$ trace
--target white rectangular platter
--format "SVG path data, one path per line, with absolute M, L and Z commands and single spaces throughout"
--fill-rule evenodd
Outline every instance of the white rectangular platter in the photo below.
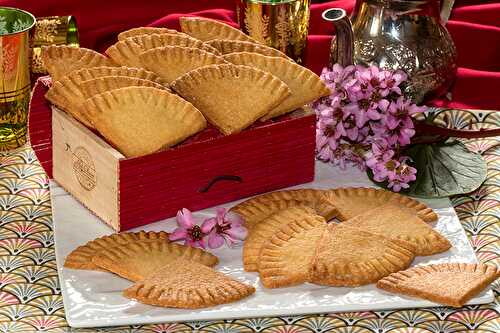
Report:
M 217 269 L 243 282 L 253 285 L 256 289 L 255 294 L 238 302 L 205 309 L 195 310 L 171 309 L 144 305 L 128 299 L 122 296 L 121 291 L 130 286 L 131 282 L 109 273 L 69 269 L 62 267 L 66 256 L 75 248 L 93 239 L 114 232 L 105 225 L 54 182 L 51 182 L 51 189 L 57 263 L 62 290 L 67 321 L 72 327 L 95 327 L 185 321 L 192 321 L 275 316 L 287 316 L 304 314 L 414 308 L 436 306 L 436 304 L 423 300 L 393 295 L 377 289 L 374 284 L 356 288 L 338 288 L 318 286 L 311 284 L 272 290 L 263 288 L 259 281 L 258 274 L 245 272 L 242 268 L 241 248 L 230 249 L 225 247 L 212 252 L 221 259 Z M 477 262 L 477 259 L 457 216 L 448 199 L 425 201 L 439 214 L 439 221 L 433 226 L 451 241 L 453 247 L 445 253 L 427 257 L 418 257 L 412 265 L 447 262 Z M 364 172 L 355 169 L 341 170 L 317 161 L 315 181 L 294 188 L 328 188 L 352 186 L 373 186 Z M 172 231 L 176 225 L 174 219 L 168 219 L 138 229 L 161 231 Z M 470 301 L 469 304 L 479 304 L 493 302 L 493 293 L 488 289 Z M 216 212 L 213 208 L 194 213 L 195 218 L 202 219 Z M 223 205 L 229 208 L 236 203 Z

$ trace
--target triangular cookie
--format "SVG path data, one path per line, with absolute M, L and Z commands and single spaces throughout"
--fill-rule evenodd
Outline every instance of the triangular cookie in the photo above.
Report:
M 217 49 L 199 40 L 184 34 L 178 34 L 174 35 L 170 34 L 155 34 L 151 35 L 143 35 L 130 38 L 135 42 L 142 46 L 144 50 L 167 46 L 180 46 L 184 47 L 197 48 L 219 55 L 220 53 Z
M 244 284 L 208 267 L 195 262 L 179 259 L 165 266 L 145 279 L 137 282 L 131 287 L 127 289 L 123 293 L 125 297 L 135 299 L 142 303 L 166 307 L 193 309 L 198 308 L 203 308 L 237 301 L 254 293 L 255 289 L 251 286 Z
M 206 127 L 206 122 L 203 116 L 195 107 L 178 96 L 163 90 L 147 87 L 125 87 L 100 94 L 86 100 L 83 105 L 87 115 L 96 128 L 109 142 L 115 146 L 127 157 L 135 157 L 149 154 L 178 143 L 190 136 L 200 131 Z M 129 135 L 132 133 L 141 133 L 141 135 Z
M 72 115 L 76 119 L 89 128 L 94 128 L 90 121 L 85 115 L 81 107 L 81 105 L 85 99 L 80 88 L 81 81 L 77 79 L 75 82 L 75 76 L 69 75 L 58 81 L 53 82 L 52 86 L 45 95 L 45 98 L 60 109 Z
M 132 77 L 155 82 L 161 84 L 165 85 L 165 82 L 154 73 L 141 68 L 128 67 L 124 66 L 118 67 L 110 67 L 103 66 L 99 67 L 86 68 L 79 70 L 71 72 L 67 77 L 76 82 L 81 82 L 93 79 L 100 77 L 111 76 L 123 76 Z
M 325 230 L 318 244 L 310 270 L 310 282 L 322 285 L 337 286 L 358 286 L 373 283 L 383 277 L 395 272 L 408 268 L 414 258 L 414 249 L 408 247 L 408 243 L 367 232 L 356 228 L 341 225 L 329 224 Z
M 168 238 L 169 234 L 165 232 L 149 232 L 142 231 L 134 233 L 119 233 L 101 237 L 89 242 L 82 246 L 80 246 L 71 252 L 66 258 L 64 263 L 64 267 L 76 269 L 100 270 L 96 265 L 92 263 L 92 257 L 96 255 L 103 250 L 107 250 L 113 247 L 131 243 L 134 242 L 145 242 L 157 240 L 164 240 L 165 242 L 169 242 Z
M 262 119 L 263 121 L 285 114 L 323 97 L 331 94 L 330 90 L 320 78 L 320 77 L 308 69 L 282 57 L 271 57 L 262 55 L 257 53 L 243 52 L 231 53 L 223 56 L 224 59 L 236 65 L 245 65 L 258 68 L 271 73 L 283 81 L 290 87 L 292 94 L 265 116 Z
M 191 260 L 210 267 L 215 266 L 218 262 L 218 257 L 200 249 L 173 243 L 161 241 L 141 242 L 133 243 L 111 248 L 107 250 L 100 251 L 100 253 L 92 258 L 92 262 L 100 268 L 109 271 L 129 280 L 134 281 L 138 281 L 144 279 L 149 275 L 165 266 L 175 260 L 181 258 L 187 260 Z
M 200 67 L 216 64 L 222 64 L 227 63 L 222 58 L 214 54 L 201 49 L 176 46 L 168 46 L 149 50 L 140 55 L 140 60 L 144 67 L 154 72 L 167 82 L 171 82 L 190 71 Z
M 344 225 L 361 229 L 373 233 L 383 235 L 383 236 L 409 242 L 415 247 L 415 253 L 418 257 L 440 253 L 448 250 L 451 246 L 450 242 L 443 236 L 415 215 L 415 212 L 389 203 L 365 212 L 350 219 L 342 223 Z
M 121 41 L 131 37 L 139 36 L 143 35 L 160 34 L 182 34 L 177 31 L 177 30 L 165 28 L 155 27 L 139 27 L 137 28 L 133 28 L 122 32 L 118 34 L 118 40 Z
M 258 268 L 260 275 L 262 284 L 268 288 L 276 288 L 292 286 L 309 281 L 309 269 L 315 253 L 315 249 L 327 225 L 325 220 L 319 216 L 308 216 L 306 217 L 301 217 L 283 226 L 273 235 L 268 240 L 262 247 L 258 261 Z
M 459 263 L 447 263 L 413 267 L 404 271 L 394 273 L 382 279 L 377 282 L 377 287 L 390 292 L 426 299 L 433 302 L 455 307 L 461 307 L 469 300 L 478 294 L 491 283 L 500 277 L 500 270 L 493 266 L 481 264 Z
M 132 37 L 119 41 L 108 48 L 105 52 L 113 61 L 121 65 L 136 67 L 143 67 L 139 57 L 140 54 L 148 50 L 160 47 L 169 46 L 178 46 L 194 48 L 198 48 L 215 54 L 219 54 L 219 51 L 209 45 L 188 36 L 177 34 L 153 34 L 149 35 L 141 35 Z
M 196 69 L 180 77 L 171 84 L 173 90 L 192 103 L 206 116 L 208 121 L 226 135 L 239 132 L 252 124 L 258 119 L 266 114 L 290 95 L 290 89 L 280 80 L 271 74 L 246 66 L 238 66 L 230 64 L 206 66 Z
M 222 54 L 228 54 L 238 52 L 249 52 L 261 54 L 266 56 L 277 57 L 283 57 L 289 59 L 287 55 L 276 49 L 260 44 L 250 42 L 220 39 L 215 39 L 205 43 L 211 46 L 218 50 Z
M 126 66 L 140 68 L 144 67 L 140 61 L 139 56 L 145 49 L 131 38 L 127 38 L 116 43 L 112 45 L 105 51 L 106 55 L 116 63 L 122 66 Z
M 207 41 L 217 39 L 235 40 L 252 42 L 256 43 L 256 41 L 252 38 L 241 31 L 229 25 L 215 20 L 198 17 L 180 17 L 179 20 L 182 32 L 183 32 L 193 37 L 203 41 Z
M 328 198 L 329 192 L 325 190 L 307 189 L 300 189 L 298 190 L 291 190 L 277 191 L 256 196 L 246 200 L 231 208 L 230 211 L 238 214 L 243 217 L 246 226 L 251 229 L 257 224 L 265 218 L 276 212 L 285 208 L 300 205 L 304 205 L 313 208 L 317 214 L 323 217 L 328 221 L 337 215 L 337 208 Z
M 167 89 L 165 86 L 155 82 L 132 77 L 122 76 L 112 76 L 100 77 L 84 81 L 73 81 L 74 76 L 70 75 L 60 80 L 53 83 L 53 85 L 46 94 L 46 98 L 52 103 L 73 116 L 89 128 L 94 128 L 89 119 L 82 108 L 82 104 L 86 99 L 98 94 L 115 89 L 130 86 L 143 86 L 154 87 L 160 89 Z
M 316 216 L 314 209 L 304 206 L 297 206 L 282 210 L 270 216 L 259 223 L 252 229 L 245 240 L 243 248 L 243 266 L 246 272 L 257 271 L 260 252 L 263 245 L 267 241 L 283 226 L 293 221 L 307 218 L 311 216 Z
M 382 205 L 390 202 L 395 205 L 415 212 L 419 218 L 426 222 L 434 222 L 438 220 L 437 214 L 430 208 L 426 205 L 418 201 L 403 195 L 381 189 L 369 188 L 352 188 L 344 188 L 334 189 L 330 191 L 329 199 L 338 206 L 339 214 L 339 219 L 343 220 L 347 220 L 355 216 Z
M 71 72 L 78 69 L 102 66 L 115 66 L 115 64 L 109 59 L 103 55 L 95 51 L 89 49 L 72 47 L 61 45 L 60 46 L 50 45 L 42 48 L 42 60 L 45 67 L 54 81 L 58 81 Z
M 109 91 L 125 87 L 135 86 L 146 87 L 151 87 L 163 90 L 170 91 L 165 86 L 152 81 L 137 78 L 122 76 L 108 76 L 104 77 L 101 77 L 85 81 L 80 84 L 80 88 L 85 99 L 90 98 L 95 95 L 103 93 Z

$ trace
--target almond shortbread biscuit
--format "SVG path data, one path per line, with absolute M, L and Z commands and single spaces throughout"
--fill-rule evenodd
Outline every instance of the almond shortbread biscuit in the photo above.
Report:
M 414 267 L 404 271 L 394 273 L 382 279 L 377 282 L 377 287 L 390 292 L 426 299 L 430 301 L 443 304 L 448 306 L 461 307 L 469 300 L 478 294 L 491 283 L 500 277 L 500 270 L 493 266 L 481 264 L 459 263 L 447 263 L 443 264 L 434 264 Z
M 135 299 L 142 303 L 166 307 L 193 309 L 213 306 L 226 303 L 235 302 L 252 294 L 256 291 L 253 287 L 233 279 L 228 276 L 213 269 L 195 262 L 178 259 L 153 273 L 143 280 L 137 282 L 131 287 L 122 292 L 125 297 Z
M 415 248 L 415 254 L 418 256 L 425 256 L 440 253 L 448 250 L 451 246 L 450 242 L 442 235 L 416 216 L 415 212 L 389 203 L 356 216 L 342 223 L 344 225 L 361 229 L 375 234 L 379 234 L 389 238 L 397 239 L 411 243 Z
M 351 187 L 347 188 L 332 189 L 329 196 L 330 200 L 338 206 L 339 214 L 339 219 L 343 220 L 347 220 L 355 216 L 382 205 L 389 203 L 401 208 L 407 209 L 414 212 L 421 219 L 426 222 L 434 222 L 438 220 L 437 214 L 430 208 L 426 205 L 418 201 L 403 195 L 381 189 L 369 188 L 359 188 Z
M 262 247 L 258 261 L 258 268 L 260 275 L 262 284 L 268 288 L 276 288 L 292 286 L 309 281 L 309 270 L 315 254 L 315 249 L 327 225 L 325 220 L 319 216 L 312 215 L 299 218 L 281 227 Z
M 355 228 L 342 225 L 330 224 L 326 228 L 319 242 L 311 265 L 309 274 L 310 282 L 322 285 L 335 286 L 347 286 L 351 287 L 374 283 L 383 277 L 395 272 L 408 268 L 415 256 L 413 248 L 408 243 L 378 235 Z
M 296 220 L 300 220 L 312 216 L 316 215 L 314 210 L 306 206 L 295 206 L 279 211 L 263 220 L 254 227 L 245 240 L 243 248 L 243 266 L 246 271 L 257 271 L 259 258 L 262 246 L 285 225 Z
M 64 263 L 64 267 L 76 269 L 97 270 L 101 270 L 92 261 L 92 257 L 98 254 L 100 251 L 110 249 L 110 248 L 134 242 L 144 242 L 160 240 L 167 242 L 169 242 L 168 238 L 169 234 L 165 232 L 149 232 L 141 231 L 132 233 L 128 232 L 115 234 L 104 236 L 88 242 L 84 245 L 77 248 L 70 253 L 66 258 Z
M 207 252 L 197 248 L 158 240 L 159 241 L 141 242 L 136 242 L 115 247 L 102 251 L 97 255 L 92 257 L 92 262 L 100 268 L 109 271 L 129 280 L 134 281 L 138 281 L 144 279 L 149 275 L 179 258 L 187 260 L 191 260 L 210 267 L 215 266 L 218 262 L 218 258 Z

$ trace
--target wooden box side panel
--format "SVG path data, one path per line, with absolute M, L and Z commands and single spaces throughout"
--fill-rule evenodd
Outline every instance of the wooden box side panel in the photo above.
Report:
M 92 212 L 115 230 L 120 230 L 118 190 L 119 190 L 119 159 L 124 156 L 70 116 L 63 112 L 54 108 L 52 113 L 53 159 L 53 177 L 57 182 Z

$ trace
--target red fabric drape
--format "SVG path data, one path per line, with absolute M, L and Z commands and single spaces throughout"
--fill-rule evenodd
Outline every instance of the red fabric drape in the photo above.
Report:
M 149 25 L 154 26 L 165 26 L 171 28 L 178 28 L 178 17 L 182 14 L 194 14 L 235 23 L 234 0 L 150 0 L 144 1 L 112 0 L 88 0 L 84 1 L 54 0 L 25 0 L 21 1 L 0 0 L 0 5 L 22 8 L 31 12 L 36 16 L 63 15 L 71 14 L 77 18 L 82 46 L 102 50 L 115 41 L 117 33 L 132 27 Z M 459 66 L 458 77 L 452 91 L 453 98 L 451 102 L 442 100 L 435 104 L 453 107 L 492 109 L 500 110 L 500 94 L 498 90 L 500 86 L 500 3 L 496 1 L 457 0 L 449 22 L 447 26 L 456 44 L 459 56 L 458 62 Z M 306 57 L 306 65 L 318 73 L 327 62 L 329 45 L 333 31 L 332 26 L 321 19 L 321 13 L 325 8 L 336 7 L 343 8 L 350 12 L 354 4 L 354 0 L 337 0 L 311 6 L 310 32 Z

